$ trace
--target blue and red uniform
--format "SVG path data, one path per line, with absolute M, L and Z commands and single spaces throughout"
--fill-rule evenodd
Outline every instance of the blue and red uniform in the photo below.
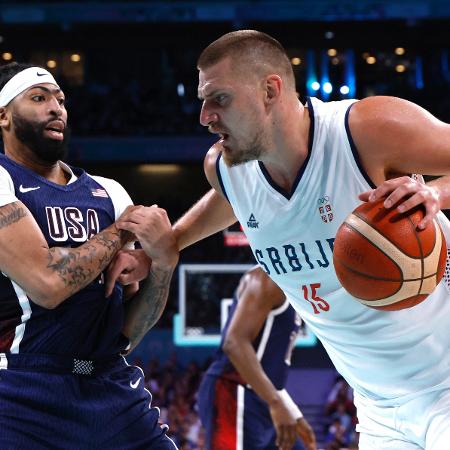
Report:
M 120 354 L 128 347 L 128 339 L 121 333 L 124 317 L 121 286 L 117 284 L 112 295 L 106 299 L 102 275 L 54 309 L 46 309 L 33 302 L 19 285 L 5 275 L 0 273 L 0 449 L 9 449 L 131 449 L 172 450 L 176 448 L 172 441 L 165 435 L 166 427 L 159 424 L 159 409 L 150 407 L 151 395 L 145 390 L 142 369 L 128 365 Z M 77 247 L 97 233 L 112 224 L 121 212 L 131 201 L 123 188 L 112 180 L 91 176 L 80 169 L 65 169 L 72 177 L 68 185 L 57 185 L 0 154 L 0 190 L 2 194 L 9 188 L 12 195 L 26 205 L 36 220 L 50 247 L 58 246 Z
M 276 434 L 267 404 L 243 381 L 222 348 L 228 328 L 239 301 L 234 297 L 222 334 L 222 342 L 212 363 L 203 377 L 198 394 L 198 406 L 201 419 L 206 431 L 206 450 L 274 450 L 278 448 L 275 444 Z M 264 371 L 278 390 L 284 389 L 287 378 L 291 354 L 301 323 L 300 318 L 286 300 L 282 305 L 270 312 L 253 344 L 255 351 Z M 298 438 L 293 449 L 304 449 Z

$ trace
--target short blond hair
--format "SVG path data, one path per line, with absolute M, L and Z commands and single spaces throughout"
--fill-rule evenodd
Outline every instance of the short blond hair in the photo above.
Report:
M 199 70 L 205 70 L 226 58 L 230 58 L 234 67 L 240 71 L 249 72 L 257 72 L 265 75 L 269 73 L 274 73 L 278 74 L 287 82 L 289 86 L 295 89 L 295 78 L 289 58 L 284 48 L 277 40 L 265 33 L 254 30 L 240 30 L 225 34 L 205 48 L 200 55 L 197 62 L 197 66 Z

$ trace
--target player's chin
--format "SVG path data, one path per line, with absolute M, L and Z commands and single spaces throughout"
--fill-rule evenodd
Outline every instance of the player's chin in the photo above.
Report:
M 227 145 L 222 145 L 222 155 L 223 159 L 227 166 L 231 167 L 237 164 L 236 160 L 235 153 L 232 149 L 232 148 Z

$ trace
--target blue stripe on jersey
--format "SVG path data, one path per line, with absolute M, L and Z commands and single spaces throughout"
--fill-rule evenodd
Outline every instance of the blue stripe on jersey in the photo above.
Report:
M 222 177 L 220 170 L 220 158 L 222 157 L 222 153 L 220 152 L 216 160 L 216 170 L 219 183 L 222 191 L 227 200 L 229 201 L 228 196 L 225 189 L 223 182 Z
M 348 108 L 345 114 L 345 127 L 349 142 L 355 161 L 362 175 L 367 182 L 372 188 L 376 188 L 376 186 L 370 178 L 364 169 L 359 158 L 359 154 L 350 131 L 349 122 L 349 114 L 352 107 L 355 103 L 352 103 Z
M 289 200 L 295 192 L 298 185 L 301 179 L 310 159 L 313 146 L 315 125 L 314 116 L 314 112 L 312 103 L 309 97 L 307 99 L 308 108 L 308 112 L 310 119 L 310 123 L 308 145 L 308 154 L 305 160 L 299 170 L 295 179 L 290 193 L 286 191 L 277 184 L 272 178 L 264 165 L 262 161 L 258 161 L 258 163 L 262 173 L 268 182 L 272 187 L 274 189 L 282 195 L 288 200 Z
M 103 287 L 102 276 L 52 310 L 45 309 L 27 299 L 25 293 L 18 293 L 14 288 L 10 279 L 0 275 L 0 327 L 1 331 L 0 352 L 15 351 L 30 353 L 74 355 L 85 358 L 101 358 L 116 354 L 127 346 L 127 340 L 121 333 L 123 320 L 122 289 L 117 285 L 112 296 L 106 300 Z M 0 154 L 0 163 L 9 173 L 13 181 L 17 198 L 28 207 L 43 233 L 49 246 L 77 247 L 94 235 L 114 222 L 115 216 L 114 205 L 108 196 L 96 196 L 92 193 L 105 188 L 80 169 L 72 168 L 78 179 L 69 185 L 57 185 Z M 11 333 L 16 333 L 16 326 L 24 319 L 22 315 L 24 310 L 19 304 L 19 296 L 27 302 L 26 309 L 31 312 L 31 317 L 26 321 L 23 338 L 15 341 L 14 349 L 11 349 Z

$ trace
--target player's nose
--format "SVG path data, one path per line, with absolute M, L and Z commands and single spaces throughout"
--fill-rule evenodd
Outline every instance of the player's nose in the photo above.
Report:
M 212 125 L 217 122 L 218 118 L 217 114 L 204 103 L 203 103 L 200 114 L 200 122 L 202 126 L 208 126 Z
M 64 108 L 64 107 L 56 98 L 52 98 L 49 103 L 49 112 L 59 117 L 63 114 Z

